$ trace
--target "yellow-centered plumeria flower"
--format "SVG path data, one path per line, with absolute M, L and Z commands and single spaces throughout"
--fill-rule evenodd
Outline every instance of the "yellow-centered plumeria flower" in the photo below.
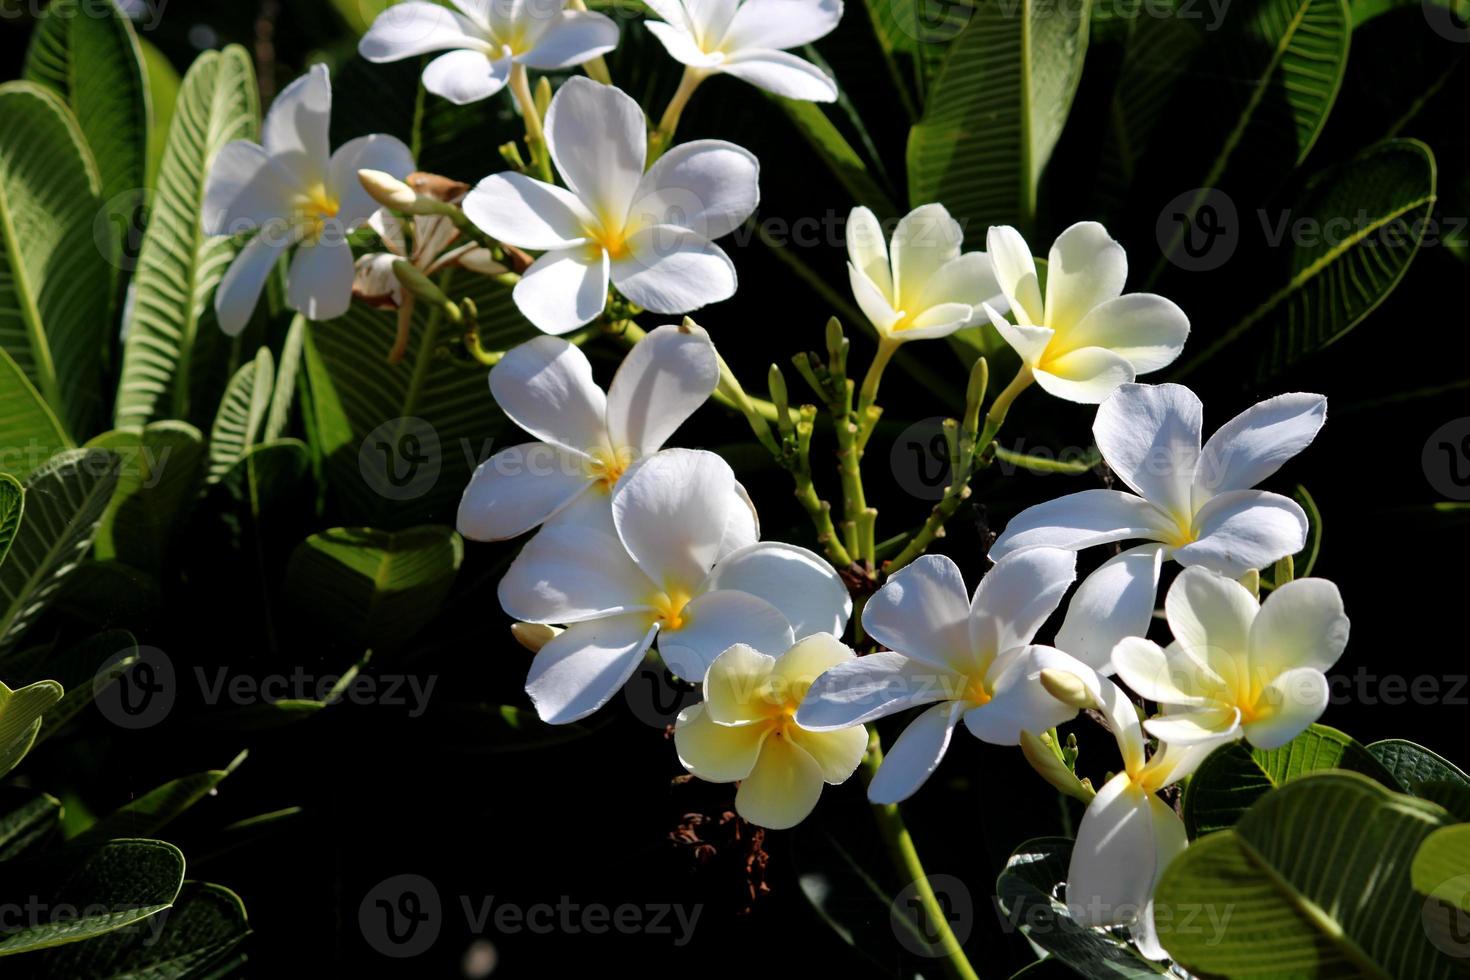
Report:
M 856 658 L 853 651 L 829 633 L 817 633 L 802 640 L 779 656 L 770 656 L 744 644 L 735 644 L 716 657 L 704 679 L 704 702 L 685 709 L 678 717 L 674 737 L 681 764 L 696 776 L 714 782 L 741 782 L 736 795 L 736 810 L 745 820 L 770 829 L 785 829 L 800 823 L 814 810 L 825 784 L 839 785 L 852 775 L 867 749 L 868 733 L 862 724 L 818 733 L 801 727 L 795 714 L 813 681 L 826 670 Z
M 1336 663 L 1347 643 L 1349 624 L 1337 586 L 1323 579 L 1300 579 L 1277 588 L 1262 604 L 1239 582 L 1202 568 L 1186 569 L 1169 589 L 1165 609 L 1175 641 L 1167 651 L 1140 636 L 1123 639 L 1113 652 L 1113 662 L 1120 678 L 1140 696 L 1158 702 L 1166 713 L 1145 723 L 1148 733 L 1172 743 L 1186 744 L 1243 737 L 1260 749 L 1275 749 L 1292 740 L 1320 717 L 1329 701 L 1329 686 L 1324 672 Z

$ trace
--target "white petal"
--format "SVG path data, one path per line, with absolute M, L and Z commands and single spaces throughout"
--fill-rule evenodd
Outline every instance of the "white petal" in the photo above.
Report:
M 854 297 L 863 313 L 878 332 L 883 335 L 888 335 L 900 317 L 886 294 L 860 269 L 850 262 L 848 266 L 850 284 Z
M 645 0 L 645 5 L 658 17 L 670 25 L 677 27 L 680 31 L 689 32 L 691 28 L 683 0 Z
M 722 40 L 722 48 L 728 52 L 750 47 L 782 50 L 799 47 L 816 41 L 836 28 L 843 14 L 843 3 L 839 0 L 745 0 L 736 11 Z
M 1020 324 L 1038 326 L 1043 325 L 1044 311 L 1035 262 L 1029 247 L 1017 230 L 1008 226 L 993 226 L 988 230 L 986 251 L 993 263 L 997 280 Z
M 1286 462 L 1298 454 L 1312 442 L 1326 420 L 1327 398 L 1316 394 L 1290 393 L 1264 400 L 1241 413 L 1217 430 L 1205 445 L 1195 481 L 1197 505 L 1216 493 L 1252 488 L 1272 475 Z
M 948 748 L 954 729 L 964 710 L 964 702 L 945 702 L 928 709 L 916 717 L 888 750 L 868 789 L 869 801 L 879 804 L 898 803 L 914 794 L 938 766 Z
M 544 443 L 524 443 L 501 451 L 477 467 L 464 492 L 458 509 L 457 530 L 466 537 L 478 541 L 497 541 L 510 539 L 538 526 L 592 488 L 582 459 Z
M 584 526 L 553 524 L 545 527 L 528 541 L 499 583 L 498 598 L 507 615 L 520 621 L 563 624 L 596 619 L 636 610 L 646 610 L 655 585 L 636 567 L 616 539 Z
M 587 11 L 564 10 L 542 33 L 531 50 L 516 57 L 516 61 L 538 70 L 557 70 L 579 65 L 614 49 L 618 45 L 619 31 L 616 23 L 603 14 Z
M 1011 324 L 993 304 L 985 303 L 984 310 L 992 324 L 1001 336 L 1016 352 L 1024 363 L 1034 368 L 1042 362 L 1054 336 L 1054 331 L 1046 327 Z
M 719 64 L 717 69 L 779 96 L 813 102 L 834 102 L 837 97 L 836 83 L 814 64 L 783 51 L 762 49 L 746 49 L 732 54 Z
M 599 709 L 618 692 L 636 669 L 652 639 L 654 630 L 643 615 L 635 614 L 603 618 L 573 625 L 555 637 L 535 655 L 525 687 L 543 721 L 553 725 L 577 721 Z
M 964 715 L 965 724 L 972 734 L 983 741 L 998 745 L 1018 745 L 1022 733 L 1040 734 L 1075 717 L 1079 709 L 1062 703 L 1050 695 L 1039 680 L 1042 669 L 1065 671 L 1083 680 L 1093 673 L 1090 668 L 1058 650 L 1042 646 L 1028 646 L 1006 652 L 993 666 L 992 699 L 984 705 L 972 708 Z
M 963 233 L 959 225 L 941 204 L 927 204 L 912 211 L 901 219 L 895 229 L 891 245 L 892 262 L 898 305 L 911 314 L 919 312 L 920 304 L 931 279 L 940 269 L 959 256 Z
M 397 255 L 386 253 L 374 253 L 361 256 L 356 260 L 353 290 L 354 297 L 364 299 L 373 304 L 386 303 L 396 307 L 402 305 L 403 291 L 394 271 L 394 264 L 400 259 Z
M 819 676 L 839 664 L 853 662 L 857 659 L 854 651 L 831 633 L 815 633 L 796 642 L 778 658 L 772 672 L 772 687 L 780 692 L 785 701 L 799 704 Z
M 272 163 L 262 146 L 246 141 L 234 141 L 221 148 L 211 165 L 202 211 L 203 231 L 209 235 L 235 235 L 281 220 L 290 214 L 293 190 L 289 185 L 289 176 Z
M 1206 704 L 1206 699 L 1190 692 L 1197 690 L 1197 672 L 1186 669 L 1190 662 L 1188 656 L 1171 660 L 1158 645 L 1140 636 L 1129 636 L 1118 642 L 1112 653 L 1112 663 L 1118 678 L 1142 698 L 1164 704 L 1191 707 L 1200 707 Z
M 1324 579 L 1308 578 L 1293 581 L 1273 591 L 1263 603 L 1250 631 L 1250 660 L 1253 671 L 1263 671 L 1270 675 L 1292 668 L 1309 667 L 1324 673 L 1335 665 L 1348 642 L 1349 626 L 1341 595 L 1336 585 Z
M 637 457 L 658 451 L 671 434 L 706 401 L 718 385 L 720 370 L 716 351 L 703 328 L 666 325 L 653 330 L 626 355 L 609 388 L 607 399 L 607 429 L 614 446 L 632 449 Z
M 1091 676 L 1078 675 L 1101 706 L 1100 710 L 1118 746 L 1123 762 L 1123 771 L 1137 773 L 1144 769 L 1146 760 L 1144 732 L 1135 705 L 1122 688 L 1107 677 L 1095 673 Z
M 465 197 L 461 207 L 473 223 L 491 237 L 518 247 L 538 250 L 567 248 L 586 241 L 586 226 L 593 220 L 576 196 L 563 189 L 514 172 L 488 176 Z
M 807 549 L 778 542 L 758 542 L 722 556 L 704 585 L 705 589 L 734 589 L 758 596 L 780 609 L 790 622 L 798 639 L 817 633 L 843 634 L 852 611 L 852 602 L 846 586 L 828 561 Z
M 747 778 L 742 781 L 736 795 L 736 810 L 744 819 L 759 826 L 774 830 L 789 829 L 804 820 L 816 806 L 824 783 L 822 769 L 811 755 L 791 740 L 775 733 L 763 743 L 756 765 Z
M 733 725 L 770 718 L 772 708 L 778 706 L 771 698 L 769 680 L 776 662 L 775 656 L 764 653 L 744 643 L 730 645 L 714 659 L 703 679 L 702 691 L 711 720 L 718 724 Z
M 579 455 L 607 451 L 609 447 L 606 434 L 606 397 L 593 379 L 591 365 L 580 348 L 560 338 L 538 337 L 510 350 L 489 372 L 489 385 L 496 402 L 513 422 L 542 441 Z
M 741 506 L 734 492 L 734 475 L 728 464 L 714 453 L 672 448 L 635 462 L 615 488 L 612 503 L 614 522 L 628 553 L 651 579 L 666 591 L 681 590 L 691 596 L 697 591 L 713 591 L 717 588 L 704 583 L 710 569 L 720 557 L 719 550 L 732 507 Z
M 947 336 L 961 329 L 976 325 L 976 308 L 967 304 L 955 303 L 942 303 L 925 309 L 919 316 L 908 319 L 903 325 L 894 331 L 895 338 L 905 342 L 912 340 L 931 339 Z
M 1004 306 L 1006 301 L 996 280 L 993 264 L 984 252 L 967 252 L 950 260 L 930 275 L 916 306 L 923 308 L 950 303 L 960 303 L 968 305 L 978 312 L 986 303 Z
M 382 240 L 385 246 L 394 257 L 400 258 L 409 256 L 408 238 L 405 223 L 393 212 L 386 208 L 380 208 L 369 217 L 367 224 Z M 415 234 L 419 230 L 418 221 L 423 220 L 415 218 Z
M 394 61 L 438 51 L 459 48 L 482 49 L 485 40 L 475 35 L 466 21 L 445 8 L 433 3 L 409 2 L 396 5 L 380 14 L 359 43 L 358 52 L 368 61 L 380 63 Z
M 645 167 L 647 136 L 645 115 L 636 101 L 618 89 L 576 75 L 562 85 L 550 103 L 545 120 L 546 139 L 559 173 L 574 192 L 597 217 L 620 222 L 627 214 Z
M 1281 747 L 1303 732 L 1321 716 L 1327 707 L 1330 691 L 1326 677 L 1313 667 L 1300 667 L 1285 672 L 1272 679 L 1266 686 L 1256 706 L 1259 712 L 1263 706 L 1270 706 L 1257 720 L 1246 722 L 1243 726 L 1247 740 L 1255 747 L 1268 750 Z
M 513 298 L 521 312 L 530 322 L 545 332 L 556 335 L 568 333 L 598 317 L 606 305 L 610 278 L 606 255 L 600 250 L 590 250 L 584 246 L 547 251 L 528 268 L 512 291 Z
M 345 240 L 324 238 L 314 244 L 301 245 L 288 272 L 287 305 L 314 321 L 326 321 L 342 316 L 350 309 L 355 269 L 351 248 Z
M 969 670 L 974 662 L 970 625 L 970 603 L 960 570 L 952 560 L 943 555 L 924 555 L 896 573 L 864 606 L 862 620 L 864 629 L 874 638 L 889 648 L 942 669 Z
M 1186 568 L 1171 586 L 1165 602 L 1165 609 L 1172 634 L 1181 648 L 1207 664 L 1227 682 L 1234 683 L 1248 666 L 1249 635 L 1259 609 L 1257 601 L 1245 587 L 1235 580 L 1203 568 Z
M 734 489 L 739 506 L 732 507 L 719 550 L 721 558 L 754 544 L 760 539 L 760 528 L 758 515 L 746 489 L 737 480 Z
M 1044 368 L 1038 368 L 1034 371 L 1036 383 L 1044 390 L 1056 397 L 1080 404 L 1099 404 L 1121 385 L 1131 382 L 1136 375 L 1130 362 L 1118 354 L 1100 347 L 1087 347 L 1046 359 Z
M 1030 644 L 1041 627 L 1057 608 L 1076 576 L 1076 555 L 1072 551 L 1053 548 L 1034 548 L 1006 556 L 982 578 L 970 604 L 969 625 L 973 648 L 990 656 Z
M 1144 727 L 1153 736 L 1173 746 L 1186 746 L 1210 743 L 1217 744 L 1240 737 L 1240 712 L 1238 708 L 1218 703 L 1214 703 L 1206 707 L 1189 709 L 1182 712 L 1158 716 L 1145 722 Z
M 279 93 L 266 116 L 262 128 L 262 144 L 272 160 L 288 169 L 302 188 L 327 179 L 330 156 L 329 128 L 332 103 L 332 93 L 328 69 L 324 64 L 318 64 Z
M 631 226 L 673 225 L 692 230 L 701 237 L 711 241 L 733 232 L 754 212 L 759 203 L 759 160 L 744 148 L 719 140 L 697 140 L 676 146 L 659 158 L 642 179 L 629 216 Z
M 831 732 L 814 733 L 795 728 L 790 731 L 790 738 L 815 759 L 821 768 L 824 781 L 829 784 L 836 785 L 843 783 L 856 771 L 868 749 L 869 735 L 865 728 L 858 726 Z
M 708 68 L 720 64 L 724 59 L 723 55 L 705 53 L 686 28 L 669 23 L 650 20 L 644 20 L 644 27 L 658 39 L 672 58 L 682 64 L 693 67 Z
M 281 239 L 267 229 L 259 234 L 240 251 L 221 280 L 215 296 L 215 308 L 220 328 L 230 336 L 237 336 L 250 321 L 261 293 L 276 264 L 294 242 L 288 239 Z
M 964 677 L 890 651 L 865 655 L 829 668 L 811 685 L 796 715 L 797 724 L 814 731 L 836 730 L 882 718 L 914 706 L 951 698 L 966 685 Z
M 1121 355 L 1131 363 L 1137 375 L 1161 369 L 1177 359 L 1189 334 L 1189 321 L 1183 311 L 1171 301 L 1153 294 L 1135 293 L 1107 300 L 1092 309 L 1064 338 L 1067 348 L 1102 347 Z
M 1072 225 L 1060 234 L 1049 252 L 1046 291 L 1046 325 L 1065 335 L 1098 305 L 1121 295 L 1127 273 L 1127 259 L 1123 248 L 1109 236 L 1105 228 L 1096 222 L 1085 221 Z
M 1109 559 L 1082 582 L 1069 604 L 1064 620 L 1056 635 L 1055 646 L 1104 673 L 1112 673 L 1111 655 L 1117 643 L 1125 637 L 1145 635 L 1152 619 L 1163 561 L 1164 545 L 1152 543 L 1127 550 Z
M 387 173 L 401 180 L 407 178 L 416 168 L 411 151 L 397 138 L 379 133 L 354 139 L 341 146 L 331 158 L 329 184 L 339 200 L 338 220 L 349 230 L 358 227 L 372 216 L 379 206 L 366 192 L 358 177 L 358 171 L 366 169 Z
M 470 50 L 457 50 L 441 55 L 426 66 L 421 81 L 426 90 L 457 105 L 467 105 L 487 99 L 501 90 L 508 81 L 511 68 L 511 58 L 492 58 L 480 51 Z
M 1125 926 L 1136 918 L 1150 898 L 1157 874 L 1158 846 L 1155 841 L 1153 808 L 1148 794 L 1134 784 L 1126 773 L 1120 773 L 1103 786 L 1088 806 L 1078 828 L 1068 872 L 1066 892 L 1068 908 L 1073 918 L 1086 926 Z
M 790 625 L 778 609 L 761 599 L 742 592 L 726 590 L 698 595 L 684 607 L 683 615 L 684 625 L 678 629 L 662 628 L 658 639 L 659 651 L 667 667 L 678 677 L 694 680 L 701 679 L 718 656 L 737 643 L 774 655 L 788 649 L 795 640 Z
M 736 12 L 739 0 L 683 0 L 683 5 L 690 25 L 697 36 L 712 41 L 722 38 L 731 23 Z
M 845 227 L 846 244 L 850 265 L 861 272 L 887 301 L 893 297 L 893 285 L 886 240 L 881 226 L 875 214 L 869 208 L 858 206 L 851 211 Z
M 746 778 L 755 766 L 763 743 L 771 731 L 770 726 L 759 724 L 732 726 L 716 724 L 710 717 L 705 704 L 696 704 L 684 709 L 677 718 L 674 734 L 674 743 L 680 762 L 688 771 L 702 779 L 713 782 L 731 782 Z
M 1125 492 L 1105 489 L 1093 489 L 1064 496 L 1027 508 L 1010 521 L 991 549 L 990 556 L 994 561 L 1023 548 L 1046 546 L 1075 550 L 1130 538 L 1155 538 L 1164 523 L 1158 511 L 1141 498 Z
M 690 312 L 734 296 L 737 286 L 735 266 L 723 250 L 695 232 L 673 225 L 658 225 L 639 231 L 627 240 L 628 255 L 611 262 L 611 280 L 625 296 L 640 306 L 655 313 L 674 314 Z
M 1192 480 L 1199 460 L 1202 423 L 1202 404 L 1192 390 L 1177 384 L 1151 385 L 1125 384 L 1100 405 L 1093 427 L 1094 438 L 1105 460 L 1124 483 L 1187 527 L 1193 512 L 1191 501 Z
M 1215 497 L 1201 508 L 1194 519 L 1200 536 L 1197 540 L 1175 551 L 1174 558 L 1183 566 L 1201 565 L 1238 579 L 1252 569 L 1265 568 L 1284 557 L 1301 551 L 1305 544 L 1308 523 L 1306 515 L 1295 501 L 1277 494 L 1253 490 L 1229 491 Z

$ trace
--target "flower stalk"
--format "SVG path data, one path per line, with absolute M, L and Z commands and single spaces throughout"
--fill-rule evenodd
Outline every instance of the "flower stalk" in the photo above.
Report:
M 525 126 L 525 140 L 539 178 L 547 183 L 555 183 L 551 160 L 540 113 L 529 83 L 528 72 L 524 65 L 516 64 L 511 70 L 509 84 L 513 96 L 521 109 Z
M 701 69 L 687 65 L 678 87 L 665 110 L 656 129 L 650 136 L 648 158 L 649 165 L 656 161 L 671 144 L 683 112 L 693 95 L 708 73 Z

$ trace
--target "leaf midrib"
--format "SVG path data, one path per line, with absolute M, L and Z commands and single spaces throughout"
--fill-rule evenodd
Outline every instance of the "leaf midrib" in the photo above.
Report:
M 42 325 L 40 313 L 28 271 L 18 251 L 18 242 L 7 194 L 0 191 L 0 232 L 4 238 L 11 274 L 29 341 L 44 399 L 57 411 L 62 404 L 60 388 L 53 358 Z

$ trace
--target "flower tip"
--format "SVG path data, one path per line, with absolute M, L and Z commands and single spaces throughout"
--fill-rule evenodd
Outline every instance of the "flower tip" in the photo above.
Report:
M 380 205 L 402 211 L 411 209 L 417 201 L 418 195 L 409 185 L 387 173 L 382 171 L 364 169 L 358 172 L 359 180 L 366 192 Z
M 1044 689 L 1055 699 L 1070 707 L 1081 709 L 1093 708 L 1097 706 L 1094 698 L 1079 676 L 1071 672 L 1053 668 L 1046 668 L 1040 671 L 1040 682 Z
M 559 632 L 556 628 L 546 625 L 521 622 L 511 624 L 511 632 L 517 642 L 532 653 L 539 653 L 541 649 L 555 637 Z

